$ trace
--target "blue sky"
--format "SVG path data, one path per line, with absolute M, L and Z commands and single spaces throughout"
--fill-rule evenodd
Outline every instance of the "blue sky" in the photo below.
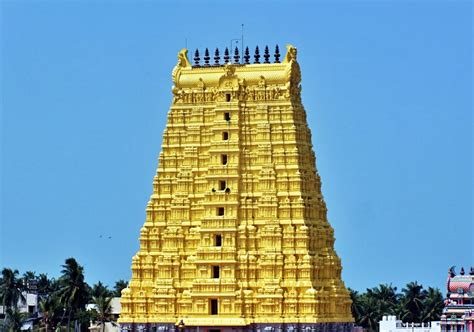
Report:
M 384 282 L 402 286 L 412 280 L 443 289 L 448 266 L 474 265 L 473 223 L 472 48 L 472 7 L 469 1 L 387 1 L 227 2 L 204 2 L 198 5 L 191 2 L 125 1 L 116 2 L 2 1 L 1 8 L 1 220 L 0 266 L 47 273 L 56 277 L 64 260 L 72 255 L 84 266 L 88 282 L 102 281 L 108 283 L 129 278 L 131 258 L 138 249 L 138 239 L 151 189 L 167 114 L 171 101 L 171 73 L 178 52 L 186 43 L 190 49 L 228 46 L 231 38 L 239 38 L 241 23 L 245 25 L 245 44 L 252 46 L 295 44 L 302 72 L 303 100 L 306 109 L 331 224 L 335 227 L 336 248 L 343 261 L 343 277 L 348 286 L 361 290 Z

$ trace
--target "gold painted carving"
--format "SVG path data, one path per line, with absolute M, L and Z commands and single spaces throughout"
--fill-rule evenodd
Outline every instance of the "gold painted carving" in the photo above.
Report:
M 157 172 L 153 180 L 153 193 L 147 206 L 145 223 L 140 233 L 140 249 L 132 260 L 132 276 L 129 287 L 122 291 L 121 323 L 166 323 L 175 324 L 181 320 L 188 326 L 240 326 L 256 323 L 295 323 L 352 322 L 350 296 L 341 278 L 341 262 L 334 250 L 334 233 L 327 219 L 327 209 L 321 193 L 321 182 L 315 166 L 315 158 L 311 143 L 311 134 L 306 122 L 306 114 L 301 101 L 301 73 L 296 58 L 296 48 L 288 44 L 284 63 L 192 67 L 187 58 L 187 50 L 181 50 L 178 55 L 178 62 L 173 71 L 173 103 L 169 112 Z M 211 300 L 217 300 L 218 315 L 211 315 L 212 305 Z

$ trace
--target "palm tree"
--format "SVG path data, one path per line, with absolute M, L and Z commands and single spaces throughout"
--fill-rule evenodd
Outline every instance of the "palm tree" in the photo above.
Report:
M 22 274 L 24 275 L 21 277 L 22 291 L 29 293 L 28 292 L 33 289 L 34 285 L 36 285 L 37 281 L 37 276 L 35 272 L 32 271 L 28 271 Z
M 402 290 L 402 295 L 400 303 L 400 317 L 403 321 L 408 322 L 421 322 L 421 316 L 423 308 L 423 302 L 426 296 L 426 291 L 422 290 L 423 286 L 418 284 L 415 282 L 410 282 Z
M 46 298 L 39 301 L 39 308 L 42 315 L 41 322 L 45 327 L 45 332 L 48 332 L 50 329 L 53 330 L 61 318 L 61 314 L 63 313 L 63 309 L 59 301 L 58 297 L 54 295 L 51 295 Z
M 121 297 L 121 292 L 123 289 L 128 287 L 128 282 L 124 280 L 121 279 L 115 282 L 114 291 L 114 296 L 119 297 Z
M 110 322 L 114 325 L 116 325 L 113 319 L 114 319 L 111 306 L 112 297 L 101 295 L 103 296 L 93 297 L 92 302 L 96 305 L 95 309 L 97 313 L 95 320 L 96 324 L 101 327 L 102 332 L 106 331 L 105 330 L 105 323 Z
M 423 308 L 421 318 L 422 322 L 439 321 L 441 316 L 444 305 L 443 298 L 442 294 L 439 289 L 430 287 L 426 290 L 426 294 L 423 303 Z
M 361 296 L 361 310 L 359 320 L 355 322 L 369 331 L 375 331 L 378 329 L 379 315 L 377 308 L 378 304 L 375 298 L 367 295 L 366 293 Z
M 396 308 L 398 304 L 399 300 L 399 296 L 396 292 L 397 287 L 394 287 L 390 284 L 380 284 L 379 286 L 371 289 L 367 289 L 367 296 L 373 298 L 376 302 L 376 308 L 374 308 L 376 314 L 375 316 L 377 321 L 381 320 L 383 315 L 390 314 L 395 314 Z
M 70 326 L 71 317 L 76 314 L 79 310 L 84 308 L 88 298 L 87 285 L 84 280 L 83 267 L 79 265 L 74 258 L 68 258 L 62 266 L 61 276 L 59 280 L 59 287 L 58 294 L 60 302 L 66 309 L 63 315 L 62 321 L 67 310 L 68 318 L 67 325 L 69 330 Z
M 42 273 L 38 275 L 37 280 L 37 290 L 38 294 L 42 297 L 44 297 L 58 289 L 54 289 L 55 287 L 56 281 L 53 279 L 49 279 L 47 275 L 47 274 Z
M 2 276 L 0 284 L 0 299 L 3 305 L 8 308 L 17 307 L 19 300 L 23 301 L 26 299 L 22 293 L 22 283 L 18 277 L 19 273 L 18 270 L 13 270 L 5 267 L 2 271 Z
M 364 293 L 360 293 L 349 288 L 352 304 L 352 313 L 355 319 L 356 324 L 370 331 L 374 331 L 378 330 L 378 323 L 381 319 L 383 315 L 396 315 L 406 322 L 426 322 L 439 320 L 443 309 L 443 296 L 439 290 L 431 287 L 423 291 L 423 287 L 415 282 L 411 282 L 402 290 L 402 294 L 397 293 L 397 288 L 389 284 L 380 284 L 379 286 L 369 289 Z
M 14 307 L 12 308 L 8 308 L 6 311 L 6 315 L 4 325 L 3 327 L 6 331 L 11 332 L 21 332 L 21 328 L 25 322 L 27 318 L 27 314 L 25 313 L 20 312 L 18 308 Z
M 378 300 L 386 302 L 394 305 L 398 303 L 398 294 L 396 293 L 397 287 L 394 287 L 390 284 L 381 284 L 377 287 L 375 287 L 371 289 L 367 289 L 367 293 L 371 295 Z
M 37 279 L 37 277 L 36 272 L 32 271 L 26 271 L 23 275 L 23 279 L 28 280 L 33 280 Z
M 362 308 L 363 302 L 362 304 L 362 299 L 363 295 L 361 295 L 356 291 L 350 288 L 349 287 L 350 296 L 352 301 L 351 308 L 352 314 L 357 324 L 359 321 L 362 313 L 364 309 Z
M 98 283 L 93 285 L 91 291 L 91 296 L 94 297 L 98 297 L 103 296 L 108 297 L 113 295 L 112 291 L 109 290 L 107 286 L 103 285 L 102 282 L 99 281 Z
M 360 295 L 356 292 L 351 290 L 351 298 L 353 302 L 352 307 L 352 311 L 357 324 L 371 331 L 378 329 L 378 323 L 384 314 L 393 314 L 398 303 L 399 296 L 396 292 L 397 287 L 394 287 L 390 284 L 380 284 L 380 286 L 369 289 L 364 293 Z

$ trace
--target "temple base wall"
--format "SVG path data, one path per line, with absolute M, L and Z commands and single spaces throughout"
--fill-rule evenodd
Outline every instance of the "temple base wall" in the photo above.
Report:
M 192 326 L 186 326 L 181 328 L 173 324 L 157 323 L 120 323 L 120 332 L 205 332 L 352 332 L 354 327 L 354 323 L 297 323 L 293 324 L 289 323 L 281 324 L 267 324 L 263 323 L 259 324 L 253 324 L 246 326 L 212 326 L 208 327 L 204 326 L 200 327 Z

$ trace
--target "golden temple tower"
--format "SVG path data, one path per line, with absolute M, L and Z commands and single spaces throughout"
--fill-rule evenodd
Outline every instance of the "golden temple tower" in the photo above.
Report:
M 153 193 L 147 206 L 145 223 L 140 234 L 140 250 L 132 259 L 132 278 L 129 285 L 122 293 L 121 329 L 140 331 L 195 331 L 199 332 L 256 331 L 346 331 L 352 330 L 351 299 L 341 279 L 341 262 L 334 250 L 334 232 L 328 222 L 308 126 L 300 97 L 301 77 L 296 48 L 288 44 L 286 55 L 282 61 L 277 46 L 272 64 L 266 47 L 261 64 L 258 47 L 251 65 L 247 48 L 241 64 L 237 48 L 231 62 L 227 48 L 222 65 L 217 49 L 212 65 L 207 48 L 202 63 L 196 50 L 194 66 L 188 61 L 186 48 L 179 52 L 177 64 L 172 72 L 173 85 L 173 100 L 164 134 L 157 172 L 153 181 Z

